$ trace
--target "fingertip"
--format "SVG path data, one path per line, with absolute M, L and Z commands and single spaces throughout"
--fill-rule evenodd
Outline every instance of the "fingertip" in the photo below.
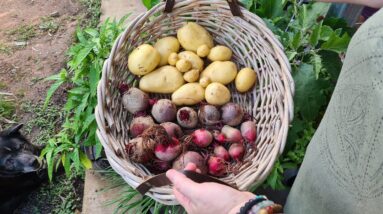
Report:
M 197 167 L 195 163 L 188 163 L 184 169 L 185 170 L 192 171 L 196 171 Z
M 174 177 L 178 174 L 176 173 L 180 173 L 179 172 L 173 169 L 171 169 L 166 172 L 166 176 L 167 176 L 169 180 L 173 182 L 174 181 Z

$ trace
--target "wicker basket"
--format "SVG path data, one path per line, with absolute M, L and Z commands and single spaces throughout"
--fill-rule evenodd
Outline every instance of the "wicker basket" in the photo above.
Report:
M 230 184 L 234 184 L 241 190 L 245 190 L 263 181 L 270 172 L 276 159 L 283 151 L 287 135 L 289 124 L 293 116 L 293 100 L 294 86 L 290 71 L 290 65 L 279 42 L 259 17 L 242 8 L 242 17 L 233 16 L 228 3 L 223 0 L 177 0 L 171 13 L 164 13 L 165 3 L 160 3 L 149 11 L 136 17 L 117 40 L 114 45 L 109 59 L 105 62 L 101 80 L 98 87 L 98 105 L 96 109 L 96 117 L 98 125 L 97 134 L 105 150 L 109 162 L 115 171 L 120 174 L 129 185 L 135 188 L 152 175 L 144 166 L 130 162 L 124 152 L 124 145 L 129 141 L 129 123 L 132 118 L 123 108 L 121 97 L 118 88 L 121 82 L 131 84 L 138 79 L 127 70 L 128 54 L 140 44 L 154 42 L 161 37 L 175 34 L 185 21 L 194 21 L 205 27 L 213 36 L 216 43 L 228 46 L 233 50 L 233 60 L 240 67 L 248 66 L 256 69 L 258 77 L 258 86 L 251 92 L 244 94 L 237 93 L 234 86 L 230 84 L 230 89 L 232 93 L 232 101 L 241 104 L 257 121 L 257 151 L 247 151 L 244 164 L 236 175 L 230 174 L 220 180 Z M 147 195 L 166 205 L 173 205 L 178 204 L 173 194 L 170 186 L 151 188 Z M 154 94 L 150 96 L 160 96 Z M 159 97 L 169 97 L 163 95 Z

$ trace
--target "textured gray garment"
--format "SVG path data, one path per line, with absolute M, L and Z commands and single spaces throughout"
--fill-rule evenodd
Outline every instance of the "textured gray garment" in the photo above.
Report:
M 288 198 L 284 211 L 289 214 L 309 214 L 314 213 L 338 214 L 383 213 L 383 8 L 363 25 L 354 36 L 349 46 L 344 64 L 335 90 L 323 119 L 308 148 L 302 165 Z

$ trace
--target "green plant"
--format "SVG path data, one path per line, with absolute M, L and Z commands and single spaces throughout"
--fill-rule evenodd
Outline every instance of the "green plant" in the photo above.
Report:
M 13 118 L 16 111 L 16 107 L 14 98 L 8 94 L 1 94 L 0 92 L 0 128 L 3 120 L 9 120 Z
M 117 22 L 107 20 L 98 29 L 92 28 L 88 28 L 84 30 L 77 29 L 77 37 L 78 43 L 74 45 L 69 49 L 68 54 L 70 59 L 68 63 L 68 70 L 62 68 L 61 72 L 46 79 L 55 81 L 51 86 L 47 93 L 44 107 L 46 107 L 54 93 L 61 85 L 66 84 L 70 85 L 71 89 L 67 91 L 68 94 L 67 101 L 63 109 L 65 117 L 61 131 L 54 137 L 49 140 L 47 145 L 41 155 L 46 157 L 49 177 L 52 178 L 53 169 L 61 164 L 63 165 L 66 173 L 70 174 L 70 170 L 72 163 L 77 171 L 84 167 L 91 168 L 91 162 L 81 150 L 80 146 L 95 146 L 100 154 L 102 148 L 96 136 L 97 125 L 95 120 L 94 111 L 97 101 L 96 91 L 101 72 L 102 67 L 105 60 L 108 56 L 114 41 L 122 31 L 126 17 Z M 55 164 L 56 158 L 61 159 Z
M 0 43 L 0 54 L 3 54 L 10 55 L 12 51 L 11 47 L 10 47 L 7 45 L 1 42 Z
M 36 31 L 35 26 L 31 25 L 29 25 L 23 24 L 12 30 L 7 33 L 10 36 L 15 36 L 15 41 L 27 41 L 32 38 L 36 36 Z
M 91 27 L 96 27 L 99 23 L 101 12 L 101 0 L 80 0 L 80 4 L 81 2 L 86 8 L 86 16 L 82 21 L 82 25 L 83 25 Z
M 45 31 L 49 33 L 54 33 L 58 31 L 60 24 L 56 22 L 54 18 L 49 16 L 43 16 L 45 17 L 41 17 L 41 21 L 39 25 L 39 29 L 43 31 Z

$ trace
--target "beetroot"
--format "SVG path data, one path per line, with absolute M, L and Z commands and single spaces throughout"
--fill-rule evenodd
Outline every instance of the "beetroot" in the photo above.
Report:
M 171 163 L 169 162 L 156 159 L 155 159 L 151 165 L 149 166 L 150 170 L 161 173 L 164 172 L 165 172 L 171 168 Z
M 203 147 L 202 148 L 209 146 L 212 142 L 213 138 L 212 134 L 208 131 L 204 129 L 197 129 L 199 130 L 195 130 L 192 135 L 192 142 L 199 147 Z
M 231 126 L 235 126 L 239 125 L 242 121 L 244 114 L 243 110 L 238 104 L 234 103 L 227 103 L 221 108 L 222 116 L 222 120 L 224 124 Z
M 211 156 L 208 161 L 208 170 L 209 174 L 213 175 L 214 176 L 221 177 L 226 174 L 227 170 L 226 164 L 224 159 L 219 157 Z
M 149 104 L 149 96 L 144 92 L 137 88 L 131 88 L 126 92 L 124 94 L 122 100 L 122 102 L 125 108 L 132 114 L 136 114 L 137 112 L 144 111 L 148 108 Z
M 251 121 L 247 121 L 241 124 L 241 133 L 244 139 L 251 143 L 255 142 L 256 138 L 256 126 L 255 122 Z
M 193 109 L 189 107 L 182 107 L 184 108 L 180 108 L 177 113 L 177 121 L 180 126 L 184 128 L 194 128 L 196 127 L 198 122 L 197 115 L 196 111 Z
M 169 122 L 173 121 L 176 117 L 177 110 L 176 106 L 171 100 L 167 99 L 160 99 L 153 105 L 151 113 L 154 118 L 158 123 Z
M 181 154 L 173 163 L 173 167 L 171 168 L 178 170 L 184 170 L 188 163 L 194 163 L 201 172 L 201 174 L 206 174 L 207 172 L 207 168 L 205 159 L 199 154 L 197 152 L 191 151 L 186 151 L 188 152 Z
M 214 125 L 220 122 L 220 113 L 217 107 L 216 107 L 212 105 L 205 105 L 201 107 L 200 108 L 198 112 L 198 117 L 201 124 L 206 125 Z
M 155 155 L 159 160 L 166 161 L 170 161 L 174 159 L 180 154 L 181 150 L 181 145 L 178 139 L 177 139 L 173 137 L 171 142 L 173 143 L 166 145 L 160 143 L 162 142 L 156 143 L 154 150 Z
M 183 132 L 179 126 L 179 125 L 176 124 L 172 122 L 167 122 L 159 124 L 164 127 L 166 131 L 169 136 L 170 137 L 181 138 L 183 136 Z
M 218 130 L 214 130 L 213 132 L 213 136 L 216 141 L 221 144 L 225 143 L 226 142 L 226 138 L 224 134 L 219 132 Z
M 130 125 L 130 132 L 132 136 L 133 137 L 137 137 L 137 136 L 142 134 L 145 130 L 149 128 L 155 124 L 153 120 L 150 116 L 141 116 L 133 119 Z
M 141 137 L 131 139 L 125 148 L 126 152 L 131 160 L 137 163 L 147 163 L 153 159 L 154 159 L 154 149 L 155 143 L 153 140 L 149 139 L 145 139 Z
M 229 161 L 230 157 L 228 151 L 222 146 L 216 146 L 214 149 L 214 155 L 223 159 L 226 161 Z
M 244 154 L 245 150 L 243 144 L 237 143 L 235 143 L 231 145 L 229 149 L 229 153 L 230 157 L 236 161 L 242 161 Z
M 222 128 L 221 132 L 223 133 L 226 138 L 226 141 L 229 142 L 233 142 L 238 143 L 242 141 L 242 139 L 241 132 L 237 129 L 227 125 L 226 125 Z

